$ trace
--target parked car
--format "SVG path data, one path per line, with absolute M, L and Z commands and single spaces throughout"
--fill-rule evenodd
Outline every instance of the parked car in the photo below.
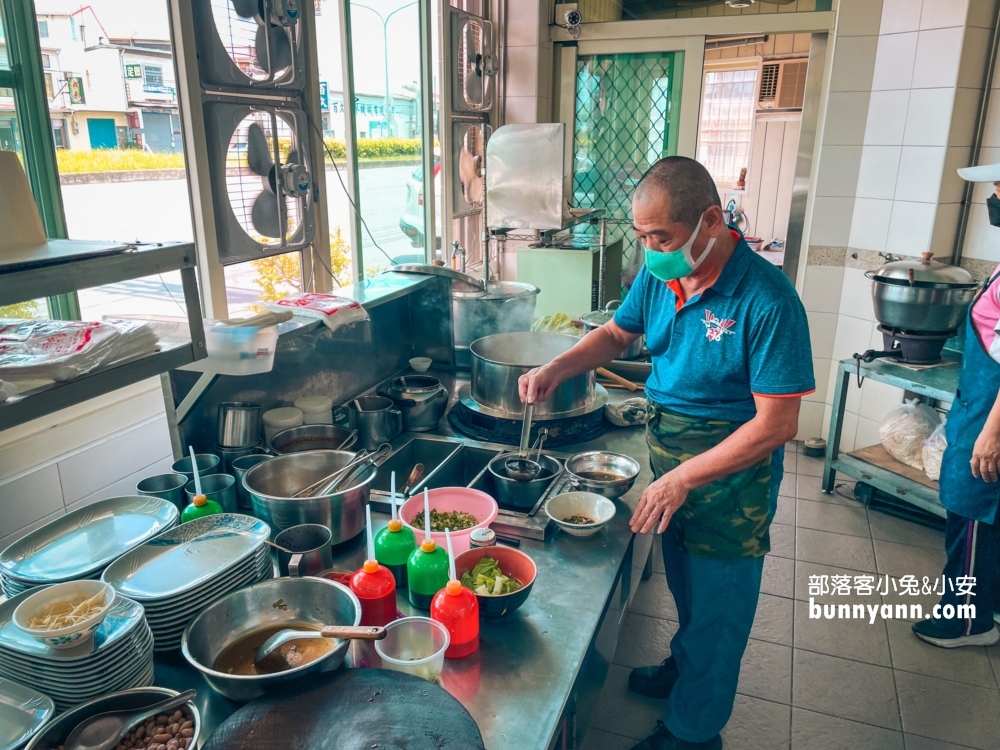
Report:
M 421 249 L 424 245 L 424 206 L 422 165 L 415 168 L 407 182 L 406 208 L 400 219 L 399 225 L 401 230 L 410 240 L 413 247 Z M 435 160 L 434 169 L 435 199 L 440 206 L 441 196 L 441 165 L 440 160 Z M 438 235 L 436 247 L 440 248 L 440 235 Z

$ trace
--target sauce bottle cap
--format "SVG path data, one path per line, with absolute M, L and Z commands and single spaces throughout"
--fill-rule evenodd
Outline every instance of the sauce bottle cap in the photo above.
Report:
M 389 531 L 395 533 L 401 531 L 403 525 L 401 521 L 397 519 L 392 519 L 394 520 L 389 521 L 388 526 Z
M 375 560 L 366 560 L 363 565 L 363 569 L 365 573 L 369 574 L 373 574 L 377 572 L 379 567 L 379 563 Z
M 422 551 L 426 553 L 431 553 L 436 550 L 437 546 L 433 539 L 426 539 L 422 541 L 420 546 Z
M 447 593 L 452 596 L 456 596 L 462 592 L 463 587 L 460 581 L 452 579 L 448 581 L 445 588 Z
M 207 496 L 203 494 L 193 496 L 192 503 L 194 506 L 201 507 L 207 504 Z

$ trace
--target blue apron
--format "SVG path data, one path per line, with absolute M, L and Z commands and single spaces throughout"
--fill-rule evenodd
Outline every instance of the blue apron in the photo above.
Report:
M 971 305 L 966 324 L 966 341 L 963 367 L 957 392 L 945 426 L 947 445 L 942 461 L 940 477 L 940 498 L 943 506 L 949 511 L 967 518 L 990 524 L 995 522 L 1000 501 L 1000 482 L 990 483 L 973 476 L 970 464 L 974 446 L 997 399 L 1000 388 L 1000 364 L 993 360 L 984 349 L 972 324 Z M 988 293 L 995 293 L 990 288 L 1000 275 L 998 271 L 983 289 Z

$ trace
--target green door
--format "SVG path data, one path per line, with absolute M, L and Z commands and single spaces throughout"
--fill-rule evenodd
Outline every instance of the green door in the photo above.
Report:
M 118 139 L 114 120 L 110 118 L 87 118 L 88 129 L 90 145 L 91 149 L 116 149 L 118 146 Z

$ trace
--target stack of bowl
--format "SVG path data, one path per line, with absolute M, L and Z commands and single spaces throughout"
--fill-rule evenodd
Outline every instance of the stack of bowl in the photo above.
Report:
M 197 613 L 230 592 L 273 577 L 273 567 L 267 545 L 270 529 L 263 521 L 237 514 L 221 514 L 199 518 L 162 534 L 118 559 L 105 570 L 102 578 L 120 593 L 142 603 L 154 638 L 156 652 L 179 649 L 184 630 Z

